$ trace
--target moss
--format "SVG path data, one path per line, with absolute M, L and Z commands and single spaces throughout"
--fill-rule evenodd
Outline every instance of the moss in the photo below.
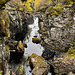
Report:
M 44 33 L 45 29 L 44 26 L 43 28 L 42 26 L 41 29 Z
M 54 23 L 54 20 L 49 21 L 52 22 Z
M 17 75 L 26 75 L 26 73 L 24 68 L 22 64 L 20 64 L 18 70 L 17 71 Z
M 39 62 L 45 61 L 43 57 L 40 56 L 35 54 L 34 52 L 31 56 L 29 56 L 30 60 L 31 58 L 35 58 L 37 61 L 33 61 L 33 60 L 31 60 L 32 62 L 36 62 L 37 65 L 37 62 L 39 63 Z M 38 61 L 39 60 L 39 61 Z
M 53 6 L 53 10 L 55 10 L 59 13 L 62 13 L 66 11 L 63 10 L 64 6 L 62 3 L 58 3 L 54 8 Z
M 69 23 L 65 23 L 66 26 L 69 26 Z
M 68 21 L 73 21 L 73 19 L 71 18 L 69 18 Z
M 41 39 L 36 37 L 34 37 L 33 39 L 32 37 L 32 42 L 35 43 L 40 43 L 41 41 Z
M 48 8 L 45 13 L 49 12 L 51 16 L 56 15 L 57 16 L 61 13 L 65 12 L 65 10 L 63 10 L 64 6 L 63 4 L 59 2 L 58 4 L 53 7 Z
M 17 47 L 17 51 L 20 52 L 24 52 L 24 46 L 22 42 L 23 41 L 19 41 Z
M 44 46 L 47 44 L 44 42 L 42 42 L 41 45 Z
M 0 8 L 4 6 L 4 4 L 7 4 L 5 3 L 11 0 L 0 0 Z
M 0 44 L 2 41 L 3 40 L 0 40 Z
M 46 36 L 44 35 L 39 36 L 42 38 L 43 38 Z
M 3 71 L 1 69 L 0 71 L 0 75 L 2 75 Z
M 10 52 L 10 50 L 9 46 L 5 46 L 7 54 L 11 53 Z
M 8 14 L 4 11 L 4 10 L 0 12 L 0 16 L 1 14 L 0 19 L 0 33 L 4 36 L 10 37 L 9 26 L 10 28 L 10 22 Z
M 67 15 L 63 15 L 63 18 L 67 18 Z
M 72 13 L 75 11 L 73 10 L 69 11 Z
M 26 49 L 27 47 L 27 43 L 24 43 L 23 45 Z
M 71 42 L 74 44 L 75 44 L 75 42 Z
M 54 11 L 49 15 L 53 16 L 54 15 L 58 16 L 59 14 L 55 11 Z
M 72 59 L 75 60 L 75 47 L 73 47 L 71 46 L 68 51 L 65 55 L 67 56 L 63 58 L 65 59 L 66 60 Z M 75 63 L 75 62 L 74 61 L 74 63 Z
M 72 3 L 72 0 L 67 0 L 66 3 L 68 5 Z

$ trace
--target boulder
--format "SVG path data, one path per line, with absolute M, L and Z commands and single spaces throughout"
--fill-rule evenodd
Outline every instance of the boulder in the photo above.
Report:
M 20 40 L 17 46 L 17 51 L 20 52 L 24 52 L 24 47 L 22 42 Z
M 16 75 L 26 75 L 25 69 L 24 68 L 22 64 L 20 64 L 18 70 L 17 69 Z
M 72 48 L 69 48 L 68 52 L 64 53 L 63 53 L 59 56 L 54 58 L 54 61 L 50 64 L 52 64 L 54 68 L 54 73 L 55 71 L 56 75 L 65 75 L 63 74 L 68 75 L 68 73 L 71 72 L 75 73 L 75 47 L 70 47 Z M 70 75 L 71 74 L 72 75 L 72 73 L 69 74 Z
M 33 53 L 29 58 L 29 62 L 31 67 L 32 67 L 32 71 L 33 75 L 47 75 L 49 70 L 49 63 L 48 65 L 44 58 L 42 58 L 42 57 L 37 55 Z
M 23 45 L 26 49 L 27 47 L 27 43 L 24 43 Z
M 37 43 L 37 44 L 41 42 L 41 39 L 36 37 L 35 37 L 31 39 L 33 40 L 32 41 L 33 43 Z
M 42 57 L 47 60 L 53 58 L 55 54 L 56 53 L 49 50 L 44 50 L 46 51 L 43 51 Z

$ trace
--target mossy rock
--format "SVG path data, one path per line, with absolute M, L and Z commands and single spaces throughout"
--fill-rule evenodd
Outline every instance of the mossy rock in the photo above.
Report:
M 55 60 L 51 63 L 54 68 L 54 72 L 58 75 L 58 74 L 61 75 L 58 73 L 62 73 L 60 74 L 63 75 L 64 72 L 66 75 L 67 75 L 67 73 L 75 71 L 75 60 L 74 62 L 75 58 L 75 47 L 70 47 L 68 51 L 69 52 L 63 53 L 62 52 L 60 56 L 59 54 L 59 56 L 54 58 Z M 64 66 L 63 67 L 63 65 L 64 65 Z M 58 68 L 58 69 L 57 70 L 57 68 Z
M 44 58 L 33 53 L 30 57 L 29 55 L 29 61 L 31 66 L 34 67 L 35 67 L 37 63 L 39 63 L 43 61 L 45 62 L 45 59 Z
M 1 14 L 0 19 L 0 35 L 1 33 L 0 37 L 1 35 L 4 36 L 10 37 L 10 29 L 9 31 L 10 24 L 10 20 L 8 15 L 6 11 L 4 11 L 4 10 L 0 12 L 0 16 Z
M 27 43 L 24 43 L 23 45 L 26 49 L 27 47 Z
M 49 63 L 48 65 L 44 58 L 33 53 L 29 58 L 29 60 L 31 67 L 33 67 L 32 73 L 34 74 L 32 75 L 47 75 L 49 70 Z M 38 68 L 37 69 L 37 67 L 38 67 Z
M 11 53 L 10 52 L 10 50 L 9 46 L 5 45 L 7 46 L 5 46 L 7 54 Z
M 17 46 L 17 51 L 20 52 L 24 52 L 24 47 L 22 41 L 19 41 L 18 45 Z
M 18 70 L 17 69 L 16 75 L 26 75 L 25 69 L 24 68 L 22 64 L 20 64 Z
M 41 39 L 36 37 L 35 37 L 31 39 L 33 40 L 32 41 L 33 43 L 37 43 L 37 44 L 41 42 Z
M 45 32 L 46 31 L 44 27 L 41 27 L 41 31 Z
M 11 1 L 9 0 L 0 0 L 0 8 L 4 6 L 8 1 Z
M 44 42 L 41 43 L 42 46 L 46 46 L 46 43 Z

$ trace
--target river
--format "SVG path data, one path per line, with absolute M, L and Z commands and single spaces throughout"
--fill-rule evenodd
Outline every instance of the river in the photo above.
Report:
M 32 41 L 32 37 L 33 39 L 34 35 L 38 35 L 37 36 L 39 39 L 41 34 L 38 33 L 39 28 L 38 23 L 38 17 L 34 17 L 34 23 L 27 26 L 29 26 L 29 31 L 24 40 L 23 43 L 27 43 L 27 46 L 29 47 L 25 48 L 25 49 L 23 57 L 21 60 L 22 61 L 17 64 L 13 61 L 11 63 L 11 67 L 14 72 L 16 72 L 20 64 L 23 64 L 26 71 L 26 75 L 32 75 L 31 71 L 30 73 L 31 69 L 30 66 L 26 66 L 25 62 L 28 57 L 29 56 L 34 53 L 40 56 L 42 55 L 43 51 L 49 51 L 54 52 L 54 51 L 49 49 L 45 47 L 43 47 L 39 44 L 33 43 Z M 59 52 L 55 52 L 55 55 L 59 55 Z M 48 74 L 49 75 L 51 75 L 50 71 Z M 51 61 L 50 59 L 49 63 Z

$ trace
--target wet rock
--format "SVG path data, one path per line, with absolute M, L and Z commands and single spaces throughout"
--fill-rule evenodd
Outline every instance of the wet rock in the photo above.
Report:
M 15 62 L 19 62 L 23 55 L 24 51 L 24 47 L 22 42 L 21 41 L 17 42 L 19 41 L 16 41 L 12 40 L 14 41 L 8 40 L 7 42 L 6 40 L 6 45 L 9 45 L 7 46 L 6 46 L 7 54 L 10 50 L 10 60 L 11 62 L 13 58 L 15 61 Z
M 22 64 L 20 64 L 18 70 L 17 69 L 16 75 L 26 75 L 25 69 L 24 68 Z
M 39 18 L 40 22 L 39 20 L 39 24 L 40 30 L 39 29 L 40 34 L 44 35 L 44 38 L 43 39 L 46 44 L 47 45 L 49 46 L 46 46 L 53 50 L 58 50 L 64 52 L 62 51 L 66 52 L 68 49 L 70 45 L 74 41 L 75 35 L 74 36 L 75 32 L 75 27 L 74 29 L 75 23 L 74 19 L 75 15 L 74 17 L 75 13 L 73 12 L 75 12 L 74 8 L 71 8 L 75 6 L 71 4 L 70 6 L 68 5 L 65 6 L 62 1 L 60 2 L 58 1 L 56 5 L 52 6 L 50 6 L 46 9 L 45 14 L 41 14 L 41 16 Z
M 7 44 L 10 50 L 16 50 L 17 49 L 18 41 L 14 41 L 13 39 L 13 41 L 9 40 L 5 42 L 6 46 Z
M 23 45 L 26 49 L 27 47 L 27 43 L 24 43 Z
M 56 53 L 49 50 L 45 50 L 44 52 L 43 50 L 42 57 L 47 60 L 53 58 L 55 54 Z
M 29 57 L 29 61 L 31 68 L 32 66 L 32 71 L 33 75 L 47 75 L 49 70 L 49 64 L 47 64 L 45 60 L 43 60 L 45 59 L 35 54 L 33 54 Z
M 3 0 L 5 1 L 1 0 L 0 1 L 0 8 L 4 6 L 8 1 L 11 1 L 9 0 Z
M 37 43 L 37 44 L 41 42 L 41 39 L 36 37 L 35 37 L 31 39 L 33 40 L 32 41 L 33 43 Z
M 20 40 L 17 46 L 18 53 L 19 52 L 24 52 L 24 47 L 22 42 Z

